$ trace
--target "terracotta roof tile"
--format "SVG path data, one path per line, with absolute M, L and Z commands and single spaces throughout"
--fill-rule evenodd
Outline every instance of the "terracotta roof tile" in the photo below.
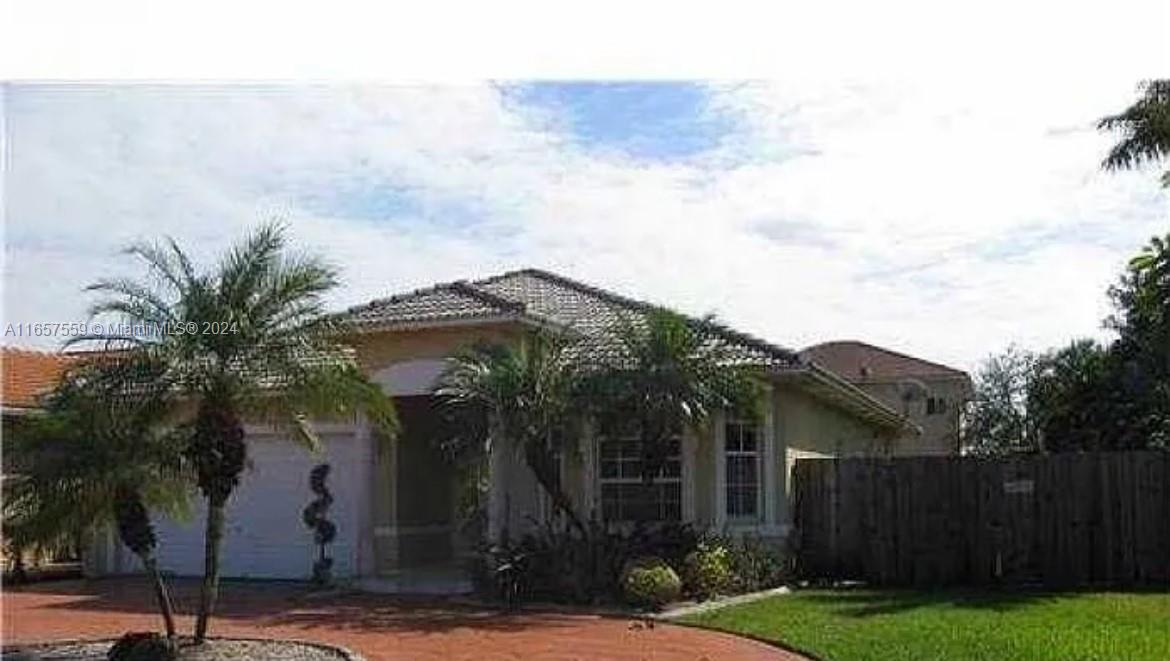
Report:
M 6 347 L 0 347 L 0 370 L 3 374 L 3 388 L 0 394 L 0 404 L 7 408 L 35 408 L 38 404 L 38 398 L 55 387 L 66 370 L 80 358 L 77 354 L 71 354 L 37 351 Z
M 826 341 L 803 349 L 799 355 L 832 371 L 851 382 L 886 381 L 908 378 L 968 378 L 967 372 L 859 341 Z

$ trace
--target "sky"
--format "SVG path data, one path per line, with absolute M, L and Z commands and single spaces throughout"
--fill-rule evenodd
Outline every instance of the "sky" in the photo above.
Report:
M 336 308 L 442 281 L 477 278 L 516 268 L 538 267 L 693 314 L 714 313 L 731 325 L 793 349 L 833 339 L 859 339 L 967 369 L 1012 343 L 1039 350 L 1085 336 L 1108 337 L 1101 324 L 1110 309 L 1106 290 L 1150 236 L 1170 231 L 1170 202 L 1155 170 L 1103 173 L 1098 164 L 1114 138 L 1095 129 L 1096 120 L 1132 102 L 1140 78 L 1121 75 L 1080 80 L 1031 78 L 795 78 L 789 81 L 551 82 L 420 85 L 111 84 L 99 85 L 9 83 L 2 89 L 5 146 L 3 324 L 86 321 L 90 297 L 82 289 L 99 277 L 141 274 L 118 250 L 133 241 L 173 236 L 204 262 L 267 218 L 286 221 L 297 247 L 319 253 L 341 268 L 344 284 L 330 299 Z M 61 338 L 9 337 L 4 344 L 53 348 Z

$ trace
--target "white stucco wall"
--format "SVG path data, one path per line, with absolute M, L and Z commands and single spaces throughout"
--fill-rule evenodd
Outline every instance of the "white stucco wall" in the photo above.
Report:
M 309 471 L 319 463 L 328 463 L 333 467 L 326 482 L 335 500 L 327 516 L 338 526 L 338 537 L 330 547 L 335 577 L 355 576 L 369 553 L 369 473 L 372 449 L 365 434 L 359 434 L 355 425 L 321 427 L 324 452 L 317 456 L 298 444 L 269 432 L 253 430 L 248 439 L 249 466 L 228 503 L 222 556 L 223 577 L 299 579 L 309 578 L 316 551 L 311 532 L 300 518 L 303 508 L 315 497 L 308 487 Z M 167 518 L 156 519 L 160 568 L 181 576 L 202 574 L 205 507 L 198 494 L 192 499 L 193 515 L 186 522 Z M 132 573 L 140 571 L 139 560 L 112 538 L 112 548 L 106 550 L 107 561 L 94 569 L 99 573 Z

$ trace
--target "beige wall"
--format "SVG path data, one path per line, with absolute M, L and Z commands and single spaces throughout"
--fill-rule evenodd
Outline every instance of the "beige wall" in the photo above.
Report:
M 927 389 L 927 396 L 946 399 L 945 410 L 941 413 L 927 415 L 927 402 L 923 396 L 906 403 L 902 398 L 900 385 L 895 382 L 863 382 L 856 384 L 862 389 L 900 413 L 907 414 L 912 422 L 922 428 L 922 435 L 908 433 L 898 438 L 894 448 L 894 455 L 936 455 L 957 453 L 960 417 L 964 403 L 970 396 L 969 392 L 970 384 L 966 379 L 918 379 Z
M 776 453 L 776 467 L 780 478 L 781 518 L 786 524 L 789 520 L 789 500 L 791 471 L 798 458 L 889 454 L 892 441 L 886 432 L 871 423 L 866 422 L 839 408 L 834 407 L 790 385 L 777 387 L 775 395 L 777 411 L 776 421 L 778 446 L 781 450 Z
M 771 395 L 766 423 L 772 426 L 764 436 L 771 439 L 771 449 L 766 455 L 765 497 L 772 500 L 762 508 L 760 522 L 740 528 L 767 535 L 781 535 L 789 523 L 788 486 L 790 472 L 796 457 L 888 453 L 890 445 L 879 429 L 845 411 L 810 396 L 793 385 L 776 385 Z M 406 361 L 444 358 L 476 342 L 514 342 L 524 331 L 517 325 L 483 325 L 364 335 L 353 340 L 365 369 L 372 373 Z M 684 443 L 684 512 L 701 528 L 719 528 L 727 526 L 721 513 L 720 420 L 708 428 L 689 433 Z M 491 460 L 494 487 L 488 507 L 493 524 L 488 534 L 499 534 L 505 525 L 513 535 L 521 534 L 531 526 L 530 516 L 539 520 L 548 514 L 548 501 L 523 461 L 512 453 L 497 453 Z M 580 513 L 587 518 L 600 508 L 600 500 L 596 478 L 596 440 L 586 433 L 578 447 L 567 449 L 563 458 L 563 479 Z M 396 511 L 401 495 L 395 492 L 393 474 L 410 468 L 399 463 L 403 455 L 395 452 L 381 458 L 375 486 L 374 526 L 388 531 L 401 523 Z M 400 542 L 383 537 L 377 539 L 380 570 L 387 571 L 398 556 Z
M 461 349 L 482 342 L 513 342 L 522 335 L 522 328 L 516 324 L 466 324 L 416 330 L 361 334 L 350 337 L 347 341 L 356 349 L 360 361 L 366 371 L 371 373 L 398 362 L 422 359 L 440 359 L 453 355 Z

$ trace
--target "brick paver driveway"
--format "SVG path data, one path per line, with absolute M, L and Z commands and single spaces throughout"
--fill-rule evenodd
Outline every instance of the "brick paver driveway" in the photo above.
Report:
M 303 586 L 272 583 L 225 583 L 221 589 L 221 606 L 212 626 L 213 634 L 225 636 L 284 637 L 343 645 L 371 659 L 764 659 L 796 661 L 799 657 L 754 641 L 723 634 L 664 624 L 647 629 L 629 619 L 563 612 L 526 612 L 510 615 L 448 600 L 351 594 L 332 596 L 309 596 Z M 111 637 L 129 630 L 158 630 L 160 623 L 145 583 L 137 579 L 106 579 L 94 581 L 50 582 L 3 590 L 2 605 L 4 644 L 58 639 Z M 197 585 L 185 580 L 173 586 L 183 632 L 190 632 Z

